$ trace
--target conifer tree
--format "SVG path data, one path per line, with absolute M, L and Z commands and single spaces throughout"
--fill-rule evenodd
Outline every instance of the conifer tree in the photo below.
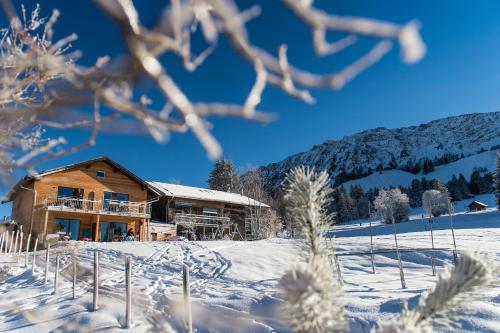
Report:
M 221 159 L 216 161 L 212 170 L 209 176 L 208 183 L 210 189 L 215 190 L 227 192 L 233 192 L 235 193 L 239 191 L 239 178 L 235 171 L 234 164 L 229 160 L 225 159 Z

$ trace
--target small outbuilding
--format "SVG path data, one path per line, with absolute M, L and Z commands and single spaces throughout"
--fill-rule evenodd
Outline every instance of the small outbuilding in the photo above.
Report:
M 481 202 L 477 201 L 472 201 L 468 206 L 470 212 L 481 211 L 485 210 L 487 207 L 487 205 Z

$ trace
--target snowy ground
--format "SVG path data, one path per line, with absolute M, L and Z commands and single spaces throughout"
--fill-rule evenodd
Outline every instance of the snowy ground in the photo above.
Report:
M 184 259 L 189 264 L 191 273 L 191 291 L 193 298 L 194 326 L 198 332 L 288 332 L 280 310 L 280 299 L 276 289 L 276 282 L 287 268 L 297 261 L 297 241 L 283 238 L 251 242 L 213 241 L 207 242 L 143 242 L 103 243 L 70 242 L 56 249 L 62 255 L 63 281 L 58 295 L 53 295 L 53 272 L 48 285 L 43 284 L 43 253 L 38 259 L 38 269 L 35 274 L 10 262 L 14 259 L 0 254 L 0 267 L 4 268 L 0 276 L 0 332 L 39 332 L 56 331 L 61 332 L 122 330 L 124 315 L 124 255 L 131 255 L 133 259 L 133 327 L 130 331 L 139 332 L 151 330 L 150 320 L 165 319 L 179 331 L 181 327 L 182 299 L 181 263 Z M 367 332 L 377 320 L 390 317 L 399 312 L 404 301 L 409 301 L 411 307 L 422 292 L 431 287 L 437 278 L 431 275 L 430 258 L 421 253 L 404 253 L 403 257 L 407 289 L 402 291 L 394 254 L 375 256 L 376 274 L 372 274 L 369 256 L 340 257 L 347 307 L 353 331 Z M 500 212 L 491 210 L 479 213 L 458 213 L 453 216 L 458 249 L 485 252 L 495 264 L 500 265 Z M 463 323 L 463 330 L 471 332 L 500 332 L 500 286 L 496 285 L 486 291 L 484 301 L 465 304 L 477 314 Z M 369 251 L 370 240 L 368 223 L 364 222 L 361 227 L 357 224 L 349 224 L 335 227 L 333 231 L 338 252 Z M 426 221 L 417 219 L 397 225 L 400 245 L 404 248 L 430 247 L 430 236 Z M 92 262 L 94 249 L 99 250 L 101 263 L 101 290 L 100 309 L 92 313 Z M 436 248 L 453 248 L 448 216 L 437 218 L 434 223 Z M 375 221 L 373 229 L 375 249 L 390 248 L 394 245 L 390 227 Z M 70 255 L 76 251 L 80 262 L 78 296 L 76 300 L 72 300 L 69 270 Z M 453 258 L 448 250 L 437 254 L 438 271 Z M 55 268 L 53 255 L 50 268 Z

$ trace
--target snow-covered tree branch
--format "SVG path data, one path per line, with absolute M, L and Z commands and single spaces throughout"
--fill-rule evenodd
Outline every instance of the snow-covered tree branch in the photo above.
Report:
M 193 132 L 211 158 L 220 158 L 222 149 L 212 134 L 208 116 L 236 117 L 262 122 L 270 121 L 271 116 L 257 109 L 266 86 L 272 85 L 289 95 L 309 103 L 314 101 L 308 89 L 324 88 L 339 89 L 386 54 L 395 41 L 400 47 L 404 63 L 413 63 L 421 59 L 426 50 L 418 32 L 418 24 L 414 21 L 401 25 L 365 18 L 340 16 L 327 13 L 314 6 L 312 1 L 282 0 L 282 4 L 307 25 L 311 31 L 314 48 L 318 56 L 332 55 L 356 43 L 358 36 L 366 36 L 379 40 L 372 49 L 337 72 L 329 74 L 316 74 L 289 64 L 286 45 L 282 45 L 275 55 L 252 43 L 246 27 L 247 22 L 259 15 L 261 8 L 257 5 L 241 10 L 233 0 L 172 0 L 165 7 L 156 24 L 149 29 L 143 25 L 139 14 L 131 0 L 94 0 L 95 4 L 117 24 L 126 46 L 127 54 L 116 58 L 104 57 L 96 59 L 94 66 L 86 67 L 76 64 L 80 53 L 71 49 L 78 37 L 74 32 L 59 40 L 54 40 L 54 27 L 60 14 L 56 9 L 48 19 L 41 16 L 39 6 L 30 15 L 23 6 L 20 16 L 10 0 L 3 0 L 1 5 L 9 20 L 10 26 L 2 32 L 0 62 L 2 71 L 0 75 L 1 139 L 1 169 L 4 176 L 16 168 L 24 168 L 30 171 L 40 162 L 95 145 L 98 133 L 111 126 L 108 122 L 124 117 L 135 119 L 138 125 L 127 130 L 134 131 L 143 126 L 157 141 L 166 141 L 171 132 Z M 180 57 L 187 72 L 196 70 L 212 52 L 221 36 L 227 37 L 238 54 L 255 69 L 255 81 L 245 100 L 238 104 L 232 104 L 221 101 L 194 102 L 170 75 L 167 67 L 159 60 L 167 53 Z M 83 128 L 91 130 L 88 139 L 80 144 L 68 144 L 64 138 L 41 140 L 39 125 L 50 128 L 63 129 Z M 138 78 L 145 79 L 163 95 L 164 105 L 155 110 L 149 96 L 136 96 L 134 85 Z M 190 36 L 200 28 L 208 47 L 199 54 L 192 54 Z M 326 41 L 326 35 L 332 32 L 346 35 L 337 42 Z M 77 111 L 84 105 L 92 106 L 92 112 Z

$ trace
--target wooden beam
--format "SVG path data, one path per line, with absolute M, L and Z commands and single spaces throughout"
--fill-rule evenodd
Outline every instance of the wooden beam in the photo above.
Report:
M 95 230 L 94 241 L 100 241 L 100 215 L 98 214 L 94 216 L 96 216 L 96 225 Z
M 47 229 L 48 219 L 49 211 L 46 207 L 44 221 L 43 236 L 44 237 L 42 237 L 44 245 L 46 246 L 47 236 Z

